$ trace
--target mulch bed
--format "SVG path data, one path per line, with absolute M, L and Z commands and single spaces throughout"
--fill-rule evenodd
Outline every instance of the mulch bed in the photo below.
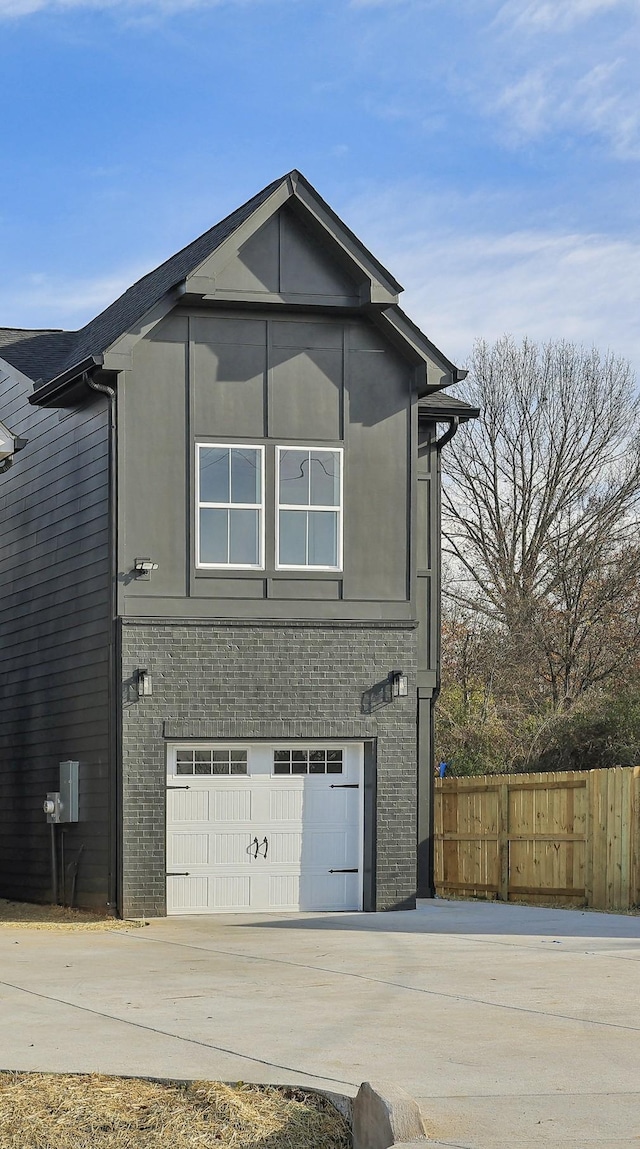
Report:
M 0 925 L 16 928 L 69 931 L 86 930 L 96 931 L 123 928 L 133 928 L 147 924 L 141 920 L 122 920 L 82 910 L 73 909 L 57 905 L 44 905 L 11 901 L 0 897 Z
M 0 1149 L 228 1149 L 349 1149 L 352 1143 L 348 1123 L 325 1098 L 301 1090 L 266 1086 L 201 1082 L 188 1085 L 168 1085 L 142 1080 L 106 1076 L 0 1072 Z

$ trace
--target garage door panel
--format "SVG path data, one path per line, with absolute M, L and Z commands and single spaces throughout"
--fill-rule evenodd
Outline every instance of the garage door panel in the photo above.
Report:
M 169 866 L 192 864 L 209 864 L 209 835 L 198 833 L 174 833 L 169 836 L 168 843 L 168 860 Z
M 167 797 L 167 817 L 169 823 L 208 823 L 210 819 L 209 810 L 209 792 L 205 790 L 190 789 L 169 789 Z
M 252 859 L 252 854 L 250 850 L 251 840 L 251 833 L 247 830 L 239 833 L 218 831 L 211 834 L 212 849 L 211 854 L 211 859 L 214 864 L 219 865 L 250 866 Z
M 239 910 L 251 908 L 251 879 L 249 875 L 214 875 L 209 878 L 210 910 Z
M 343 830 L 337 831 L 323 831 L 315 832 L 310 830 L 305 834 L 304 849 L 304 862 L 313 867 L 324 866 L 328 869 L 333 868 L 346 867 L 349 863 L 349 837 Z
M 271 831 L 268 837 L 268 848 L 271 864 L 301 864 L 303 849 L 303 833 L 283 832 Z
M 358 905 L 358 874 L 351 875 L 333 874 L 303 874 L 300 881 L 299 900 L 299 910 L 311 910 L 320 904 L 325 910 L 342 910 L 346 907 L 353 907 Z
M 337 789 L 331 790 L 330 785 L 323 780 L 322 785 L 310 786 L 305 795 L 304 808 L 305 822 L 319 824 L 328 823 L 342 823 L 352 821 L 357 825 L 358 797 L 358 790 Z
M 304 796 L 301 785 L 294 789 L 282 786 L 276 781 L 275 788 L 271 790 L 269 797 L 269 806 L 270 818 L 272 822 L 302 821 Z
M 231 789 L 227 787 L 212 792 L 213 807 L 212 812 L 212 821 L 219 823 L 230 822 L 250 822 L 252 815 L 252 795 L 249 782 L 243 788 Z
M 298 908 L 300 896 L 300 878 L 296 875 L 269 875 L 269 901 L 271 908 L 285 910 Z
M 168 912 L 181 913 L 207 911 L 209 902 L 208 879 L 206 875 L 202 876 L 169 876 L 167 880 L 167 906 Z

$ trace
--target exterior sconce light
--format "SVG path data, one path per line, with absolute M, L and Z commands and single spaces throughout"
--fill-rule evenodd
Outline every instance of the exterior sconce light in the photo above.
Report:
M 12 464 L 15 453 L 24 448 L 27 442 L 26 438 L 21 438 L 16 436 L 9 431 L 4 424 L 0 422 L 0 474 L 7 470 Z
M 408 694 L 408 677 L 400 671 L 390 672 L 389 679 L 391 687 L 392 698 L 406 697 Z
M 158 570 L 158 564 L 153 562 L 150 558 L 144 557 L 135 559 L 134 570 L 137 578 L 149 581 L 151 572 Z
M 140 698 L 152 696 L 152 680 L 149 671 L 145 668 L 139 668 L 136 672 L 136 681 L 138 698 Z

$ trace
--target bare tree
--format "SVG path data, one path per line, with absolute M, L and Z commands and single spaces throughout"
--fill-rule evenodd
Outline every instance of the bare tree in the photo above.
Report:
M 474 346 L 465 397 L 481 408 L 481 418 L 463 427 L 448 449 L 444 463 L 443 518 L 445 548 L 454 561 L 456 578 L 449 592 L 459 603 L 494 620 L 510 638 L 514 659 L 529 667 L 557 706 L 566 706 L 596 683 L 603 682 L 632 657 L 640 634 L 640 410 L 628 361 L 561 341 L 540 346 L 526 339 L 520 345 L 507 335 L 491 347 L 481 340 Z

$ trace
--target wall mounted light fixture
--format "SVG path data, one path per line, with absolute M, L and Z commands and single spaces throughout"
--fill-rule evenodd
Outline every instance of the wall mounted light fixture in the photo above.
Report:
M 158 564 L 148 557 L 139 557 L 135 559 L 134 568 L 133 568 L 137 578 L 149 581 L 151 572 L 158 570 Z
M 152 695 L 152 680 L 149 671 L 145 668 L 138 668 L 136 671 L 136 681 L 138 698 L 148 697 Z
M 391 687 L 392 698 L 406 697 L 408 694 L 408 677 L 401 671 L 390 672 L 389 679 Z

